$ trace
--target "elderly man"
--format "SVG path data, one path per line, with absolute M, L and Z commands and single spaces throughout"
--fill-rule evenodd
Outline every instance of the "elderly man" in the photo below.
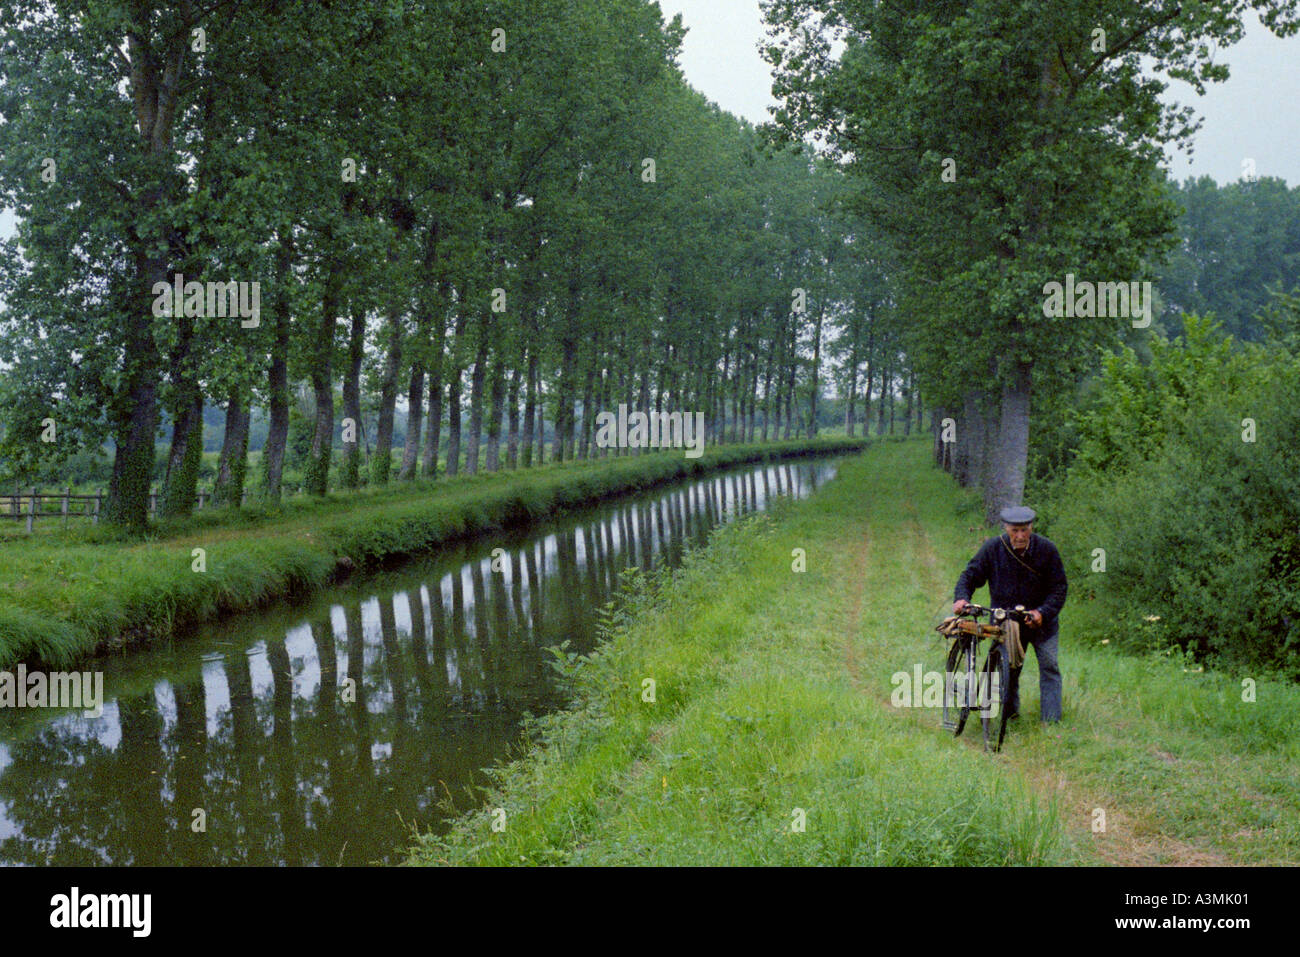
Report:
M 1020 604 L 1027 609 L 1027 627 L 1021 631 L 1022 640 L 1033 646 L 1040 671 L 1040 715 L 1043 723 L 1055 723 L 1061 718 L 1061 678 L 1058 666 L 1058 617 L 1067 595 L 1067 582 L 1059 551 L 1050 540 L 1033 532 L 1034 510 L 1017 505 L 1001 511 L 1004 535 L 987 539 L 959 577 L 954 593 L 953 613 L 959 613 L 977 589 L 988 583 L 991 606 L 1011 609 Z M 1020 668 L 1012 669 L 1005 702 L 1009 717 L 1018 717 Z

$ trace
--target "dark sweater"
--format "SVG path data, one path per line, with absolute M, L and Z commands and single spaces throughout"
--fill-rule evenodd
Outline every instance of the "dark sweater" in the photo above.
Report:
M 1067 583 L 1062 561 L 1055 545 L 1048 539 L 1036 533 L 1031 533 L 1029 546 L 1020 558 L 1035 571 L 1028 570 L 1011 553 L 1009 540 L 1005 535 L 987 539 L 959 577 L 954 594 L 954 600 L 970 600 L 973 592 L 985 584 L 989 584 L 992 606 L 1010 609 L 1018 605 L 1041 612 L 1044 632 L 1055 630 L 1057 618 L 1066 599 Z

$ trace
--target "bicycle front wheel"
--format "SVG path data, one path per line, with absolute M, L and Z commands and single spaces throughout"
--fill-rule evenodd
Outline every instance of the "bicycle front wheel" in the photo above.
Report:
M 948 656 L 945 672 L 942 727 L 953 731 L 955 737 L 961 734 L 968 719 L 971 708 L 969 676 L 973 670 L 974 642 L 971 638 L 961 637 L 953 643 Z
M 985 750 L 1000 751 L 1005 735 L 1007 722 L 1007 711 L 1005 700 L 1009 688 L 1010 674 L 1010 662 L 1005 648 L 1000 642 L 993 642 L 980 677 L 979 703 Z

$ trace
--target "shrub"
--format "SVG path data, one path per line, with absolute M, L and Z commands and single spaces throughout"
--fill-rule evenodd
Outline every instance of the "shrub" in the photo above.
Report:
M 1152 642 L 1174 645 L 1228 669 L 1273 669 L 1300 677 L 1300 617 L 1290 599 L 1300 588 L 1300 458 L 1294 439 L 1300 432 L 1300 362 L 1286 350 L 1238 349 L 1204 322 L 1188 316 L 1188 338 L 1158 345 L 1150 366 L 1137 368 L 1131 354 L 1110 357 L 1095 404 L 1079 413 L 1080 453 L 1051 509 L 1073 582 L 1084 582 L 1115 610 L 1120 642 L 1146 652 Z M 1105 574 L 1092 573 L 1094 548 L 1105 548 Z M 1246 419 L 1255 424 L 1252 442 Z

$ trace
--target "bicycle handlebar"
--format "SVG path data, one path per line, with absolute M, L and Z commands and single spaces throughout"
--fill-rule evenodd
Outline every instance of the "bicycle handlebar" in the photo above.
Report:
M 1028 610 L 1021 606 L 1017 606 L 1013 609 L 991 608 L 980 606 L 969 602 L 957 613 L 959 617 L 972 617 L 977 619 L 987 614 L 991 621 L 999 621 L 1005 619 L 1010 619 L 1023 624 L 1028 621 Z

